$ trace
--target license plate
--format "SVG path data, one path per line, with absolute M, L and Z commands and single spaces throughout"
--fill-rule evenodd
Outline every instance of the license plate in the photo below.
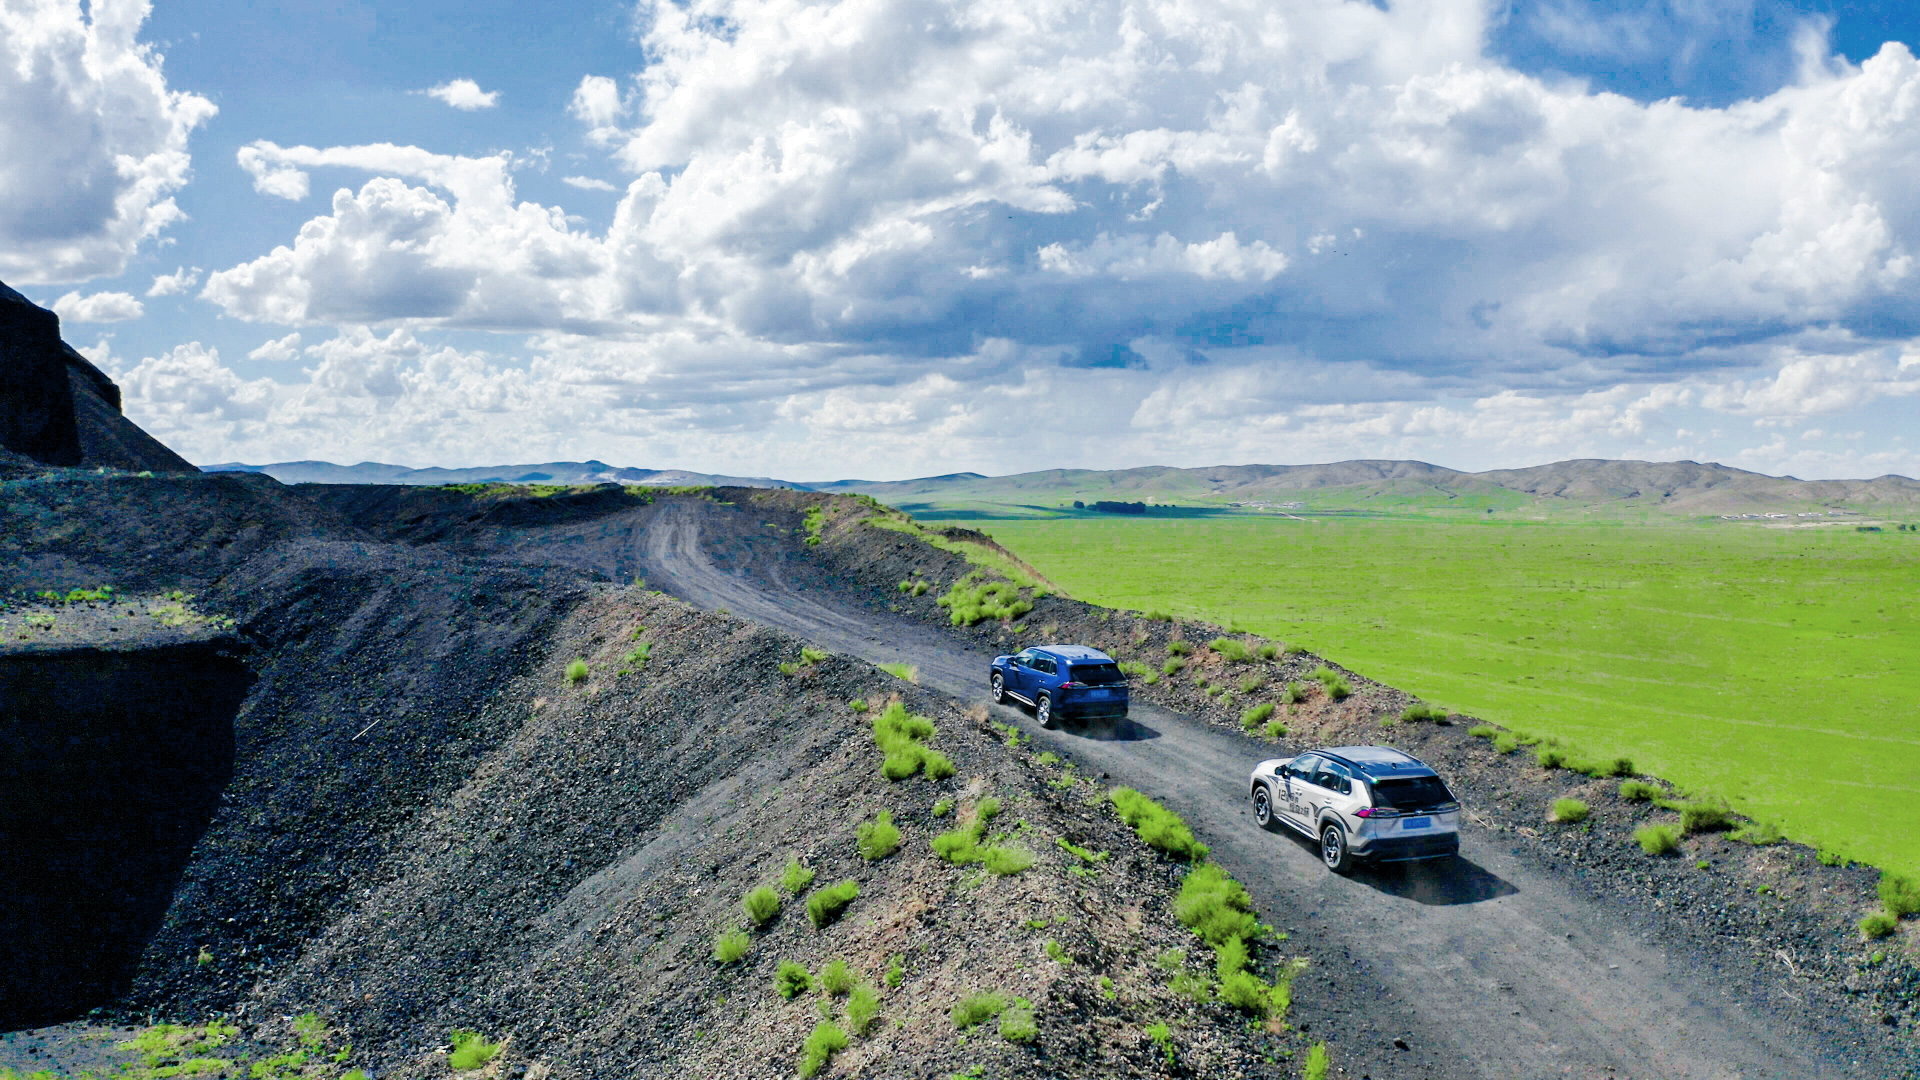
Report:
M 1429 817 L 1415 817 L 1402 820 L 1402 828 L 1406 830 L 1423 829 L 1430 828 L 1433 820 Z
M 1100 698 L 1106 698 L 1111 696 L 1112 691 L 1107 689 L 1094 689 L 1089 692 L 1089 697 Z

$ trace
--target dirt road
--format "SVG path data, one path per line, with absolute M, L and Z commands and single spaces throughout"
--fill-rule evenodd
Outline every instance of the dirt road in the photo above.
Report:
M 1851 1019 L 1807 1007 L 1783 985 L 1770 1001 L 1744 997 L 1745 981 L 1714 978 L 1712 957 L 1673 955 L 1652 940 L 1651 922 L 1586 894 L 1564 875 L 1537 870 L 1491 835 L 1466 827 L 1459 860 L 1337 876 L 1321 867 L 1310 844 L 1259 830 L 1246 809 L 1247 778 L 1262 748 L 1233 734 L 1166 710 L 1136 705 L 1133 718 L 1115 731 L 1042 731 L 1024 711 L 998 707 L 996 719 L 1020 724 L 1042 746 L 1159 799 L 1186 818 L 1223 866 L 1248 886 L 1266 919 L 1292 936 L 1281 948 L 1313 956 L 1316 968 L 1297 983 L 1296 1012 L 1358 1055 L 1346 1068 L 1377 1079 L 1600 1077 L 1639 1080 L 1739 1080 L 1897 1076 L 1887 1063 L 1846 1060 Z M 912 662 L 922 684 L 967 701 L 984 701 L 988 657 L 936 628 L 873 609 L 792 545 L 726 508 L 689 500 L 662 505 L 632 551 L 654 584 L 701 607 L 729 610 L 872 662 Z

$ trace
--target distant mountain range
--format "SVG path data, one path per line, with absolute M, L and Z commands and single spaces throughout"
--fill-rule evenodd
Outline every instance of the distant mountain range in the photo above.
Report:
M 1467 473 L 1417 461 L 1361 460 L 1298 466 L 1252 465 L 1195 468 L 1149 467 L 1119 470 L 1051 470 L 994 477 L 968 472 L 898 481 L 845 480 L 814 482 L 618 467 L 596 461 L 421 470 L 370 462 L 349 466 L 309 460 L 258 466 L 235 463 L 207 466 L 208 471 L 262 471 L 284 482 L 423 484 L 494 482 L 573 484 L 608 482 L 657 486 L 710 485 L 781 487 L 867 495 L 893 505 L 1008 505 L 1048 508 L 1105 500 L 1301 511 L 1416 509 L 1539 512 L 1646 512 L 1682 515 L 1821 514 L 1831 511 L 1868 515 L 1920 513 L 1920 481 L 1894 474 L 1867 480 L 1803 480 L 1751 472 L 1716 464 L 1579 459 L 1526 468 Z

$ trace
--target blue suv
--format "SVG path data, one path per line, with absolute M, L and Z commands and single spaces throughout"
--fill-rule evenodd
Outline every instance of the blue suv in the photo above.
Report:
M 1130 698 L 1126 679 L 1113 659 L 1099 650 L 1077 645 L 1051 645 L 1028 648 L 1015 655 L 995 657 L 990 668 L 990 683 L 995 704 L 1012 697 L 1033 707 L 1040 727 L 1053 728 L 1057 719 L 1117 719 L 1126 717 Z

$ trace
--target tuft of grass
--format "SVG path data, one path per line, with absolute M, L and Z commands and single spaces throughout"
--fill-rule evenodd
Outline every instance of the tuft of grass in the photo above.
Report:
M 1469 728 L 1467 734 L 1474 737 L 1492 739 L 1500 735 L 1500 729 L 1491 725 L 1481 724 Z
M 757 926 L 763 926 L 777 914 L 782 904 L 780 895 L 772 888 L 765 886 L 760 886 L 748 892 L 742 899 L 742 908 L 750 920 Z
M 1178 657 L 1171 657 L 1164 662 L 1161 669 L 1162 674 L 1166 676 L 1174 676 L 1184 669 L 1186 662 Z
M 946 756 L 923 745 L 935 732 L 934 724 L 926 717 L 909 713 L 903 704 L 897 701 L 890 704 L 873 721 L 873 738 L 883 753 L 882 776 L 891 781 L 900 781 L 922 772 L 931 780 L 953 775 L 954 767 Z
M 820 1021 L 803 1045 L 798 1071 L 801 1077 L 813 1077 L 825 1068 L 835 1053 L 846 1048 L 850 1041 L 846 1032 L 830 1021 Z M 818 542 L 810 536 L 809 543 Z
M 1570 798 L 1555 799 L 1550 816 L 1553 823 L 1574 824 L 1586 820 L 1590 814 L 1590 806 L 1581 800 Z
M 1621 797 L 1630 801 L 1649 801 L 1662 795 L 1662 790 L 1658 785 L 1638 780 L 1625 780 L 1619 785 L 1618 792 Z
M 1175 902 L 1175 917 L 1210 945 L 1217 947 L 1232 939 L 1248 939 L 1258 934 L 1258 922 L 1254 914 L 1251 899 L 1245 888 L 1215 863 L 1202 863 L 1191 870 L 1183 881 Z
M 1669 855 L 1678 852 L 1681 833 L 1680 827 L 1675 825 L 1649 825 L 1636 830 L 1633 836 L 1644 852 L 1650 855 Z
M 1037 1039 L 1038 1029 L 1034 1010 L 1030 1003 L 1023 999 L 1001 1013 L 999 1020 L 999 1034 L 1005 1040 L 1018 1044 L 1030 1044 Z
M 1747 822 L 1729 834 L 1731 839 L 1757 846 L 1767 846 L 1784 841 L 1784 836 L 1776 826 L 1763 822 Z
M 1256 672 L 1242 677 L 1237 684 L 1238 693 L 1244 694 L 1251 694 L 1262 688 L 1266 681 L 1264 676 Z
M 1446 719 L 1448 715 L 1447 710 L 1423 703 L 1416 703 L 1403 710 L 1398 719 L 1402 722 L 1437 721 Z
M 998 798 L 988 797 L 977 803 L 972 818 L 954 829 L 935 837 L 931 846 L 937 856 L 956 865 L 980 864 L 996 875 L 1005 876 L 1021 872 L 1031 867 L 1035 861 L 1033 854 L 1022 849 L 996 845 L 983 846 L 987 825 L 1001 811 Z
M 1044 944 L 1043 948 L 1050 959 L 1065 966 L 1070 966 L 1073 962 L 1073 958 L 1056 939 L 1048 939 Z
M 1536 751 L 1536 760 L 1541 767 L 1548 769 L 1555 769 L 1565 767 L 1567 763 L 1567 756 L 1564 751 L 1548 746 L 1539 746 Z
M 931 808 L 932 815 L 936 817 L 943 817 L 954 809 L 954 800 L 950 797 L 941 797 Z
M 717 937 L 712 957 L 715 961 L 722 964 L 733 963 L 743 958 L 751 950 L 751 937 L 743 931 L 736 928 L 724 932 Z
M 905 975 L 904 954 L 896 953 L 890 955 L 888 967 L 884 975 L 884 980 L 889 989 L 898 989 L 904 982 Z
M 1158 1022 L 1146 1026 L 1143 1030 L 1148 1039 L 1162 1051 L 1168 1068 L 1177 1067 L 1177 1056 L 1169 1025 L 1163 1022 Z
M 1216 637 L 1208 642 L 1208 648 L 1231 663 L 1250 663 L 1254 658 L 1252 651 L 1244 641 L 1226 637 Z
M 849 1026 L 855 1035 L 864 1037 L 868 1033 L 879 1014 L 879 994 L 869 985 L 862 983 L 853 987 L 847 1002 L 846 1013 Z
M 1189 655 L 1193 652 L 1193 647 L 1190 643 L 1183 640 L 1176 639 L 1169 642 L 1165 649 L 1170 657 L 1183 657 Z
M 824 508 L 820 506 L 809 507 L 803 517 L 803 524 L 805 532 L 805 542 L 807 546 L 818 546 L 823 540 L 822 532 L 825 524 L 825 515 Z
M 1512 732 L 1503 732 L 1496 733 L 1493 739 L 1492 745 L 1496 752 L 1504 755 L 1513 753 L 1521 745 L 1520 736 Z
M 814 870 L 801 864 L 797 858 L 790 858 L 783 871 L 780 884 L 782 889 L 789 895 L 796 896 L 810 885 L 816 876 Z
M 1257 655 L 1260 659 L 1270 661 L 1276 659 L 1280 652 L 1280 646 L 1273 643 L 1264 643 L 1255 650 Z
M 652 642 L 641 641 L 623 657 L 623 665 L 627 672 L 636 671 L 644 667 L 650 659 Z
M 1109 796 L 1121 818 L 1150 846 L 1174 856 L 1192 862 L 1204 860 L 1211 850 L 1206 845 L 1198 841 L 1182 819 L 1150 798 L 1131 788 L 1120 787 L 1112 790 Z
M 577 685 L 587 680 L 589 676 L 589 666 L 583 658 L 576 658 L 567 664 L 564 677 L 567 685 Z
M 1878 894 L 1888 912 L 1896 917 L 1920 914 L 1920 885 L 1901 875 L 1883 871 L 1878 883 Z
M 950 1014 L 955 1026 L 963 1031 L 1000 1016 L 1010 1004 L 1004 995 L 994 992 L 980 992 L 968 996 L 955 1005 Z
M 831 996 L 841 996 L 849 993 L 853 988 L 855 981 L 854 976 L 848 964 L 842 959 L 836 958 L 823 967 L 819 975 L 819 985 L 821 990 Z
M 1888 911 L 1879 911 L 1862 918 L 1857 925 L 1863 938 L 1869 940 L 1879 939 L 1891 935 L 1898 927 L 1898 918 Z
M 471 1071 L 483 1067 L 497 1056 L 504 1043 L 496 1041 L 489 1041 L 481 1034 L 471 1030 L 455 1029 L 450 1034 L 451 1049 L 448 1058 L 449 1065 L 456 1071 Z
M 774 990 L 784 999 L 791 999 L 812 989 L 813 981 L 811 975 L 804 966 L 792 961 L 781 961 L 774 977 Z
M 1326 1045 L 1323 1041 L 1311 1047 L 1305 1060 L 1302 1076 L 1304 1080 L 1326 1080 L 1330 1067 L 1330 1060 Z
M 1256 730 L 1271 717 L 1277 707 L 1272 703 L 1263 703 L 1248 708 L 1242 712 L 1240 719 L 1242 727 L 1250 732 Z
M 901 680 L 917 684 L 918 680 L 918 671 L 917 666 L 906 663 L 882 663 L 875 665 L 880 669 Z
M 988 870 L 998 876 L 1008 876 L 1022 872 L 1031 867 L 1035 861 L 1034 855 L 1024 849 L 997 845 L 980 849 L 982 865 Z
M 1022 596 L 1021 586 L 1005 580 L 984 581 L 981 571 L 972 571 L 954 583 L 948 591 L 936 600 L 937 605 L 948 609 L 951 624 L 955 626 L 970 626 L 989 619 L 1007 621 L 1019 618 L 1033 609 L 1033 603 Z
M 1351 685 L 1343 675 L 1326 665 L 1322 665 L 1311 672 L 1309 677 L 1320 682 L 1329 699 L 1338 702 L 1353 694 Z
M 856 827 L 857 849 L 863 858 L 870 861 L 882 859 L 896 852 L 901 845 L 901 832 L 893 823 L 891 811 L 883 810 L 878 813 L 873 821 L 860 824 Z
M 858 897 L 860 891 L 858 883 L 849 879 L 815 891 L 807 900 L 808 917 L 816 929 L 824 928 L 839 918 L 842 911 L 851 901 Z
M 863 714 L 869 711 L 869 705 L 864 699 L 856 698 L 848 701 L 848 707 L 850 711 L 856 714 Z
M 803 647 L 801 651 L 801 661 L 807 665 L 817 664 L 830 658 L 831 654 L 825 650 L 811 647 Z
M 1263 735 L 1270 739 L 1278 739 L 1284 737 L 1287 733 L 1287 728 L 1281 720 L 1275 719 L 1268 722 L 1263 729 Z
M 1109 852 L 1091 850 L 1077 845 L 1063 836 L 1056 838 L 1056 844 L 1063 850 L 1088 864 L 1096 864 L 1109 858 Z
M 1629 757 L 1617 757 L 1590 764 L 1582 770 L 1596 779 L 1632 776 L 1635 771 L 1634 764 Z
M 1688 835 L 1699 833 L 1724 830 L 1732 826 L 1732 815 L 1725 807 L 1705 803 L 1691 803 L 1681 806 L 1681 830 Z

